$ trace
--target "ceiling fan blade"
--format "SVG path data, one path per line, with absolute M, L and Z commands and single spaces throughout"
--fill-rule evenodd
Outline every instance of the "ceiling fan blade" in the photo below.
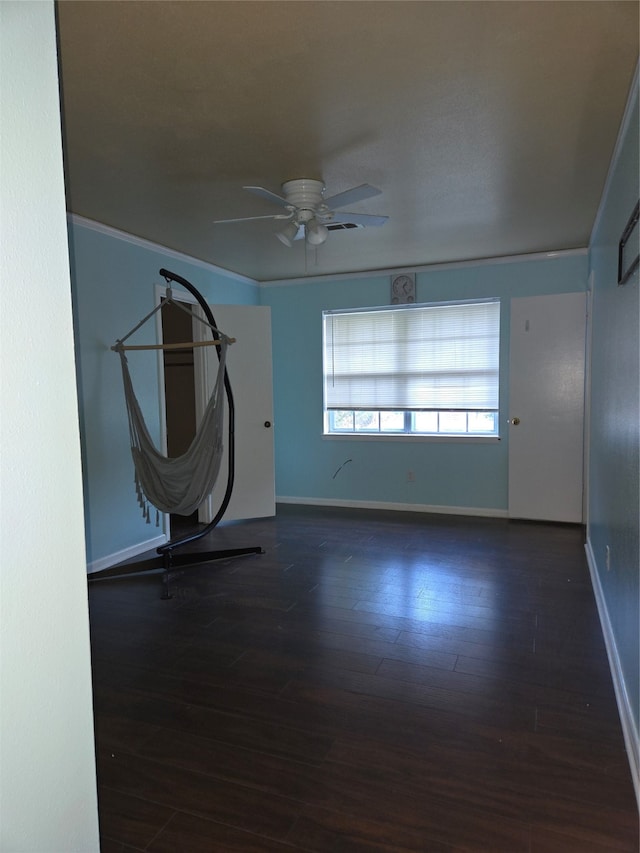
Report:
M 342 192 L 324 200 L 324 204 L 331 208 L 335 208 L 344 206 L 348 204 L 354 203 L 382 194 L 381 190 L 367 184 L 363 184 Z
M 291 206 L 286 199 L 262 187 L 250 186 L 244 186 L 243 189 L 277 204 L 281 206 L 287 207 Z
M 267 215 L 235 218 L 222 220 L 214 220 L 213 224 L 224 224 L 241 222 L 266 219 L 289 219 L 291 215 L 285 214 L 270 214 L 272 215 Z
M 385 216 L 363 214 L 344 212 L 334 214 L 328 222 L 328 224 L 335 223 L 351 223 L 367 227 L 382 226 L 388 221 L 389 217 Z

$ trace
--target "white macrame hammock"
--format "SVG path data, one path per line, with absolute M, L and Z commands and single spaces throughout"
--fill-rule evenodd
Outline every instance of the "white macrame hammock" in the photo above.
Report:
M 219 472 L 223 451 L 224 409 L 224 381 L 227 347 L 232 340 L 214 329 L 219 339 L 219 361 L 215 385 L 192 443 L 186 452 L 178 457 L 167 457 L 157 449 L 150 435 L 134 390 L 123 345 L 124 338 L 119 340 L 113 348 L 120 356 L 130 437 L 131 452 L 134 464 L 136 490 L 139 502 L 146 520 L 150 523 L 149 502 L 161 512 L 183 515 L 191 515 L 212 492 Z M 160 522 L 156 513 L 156 525 Z

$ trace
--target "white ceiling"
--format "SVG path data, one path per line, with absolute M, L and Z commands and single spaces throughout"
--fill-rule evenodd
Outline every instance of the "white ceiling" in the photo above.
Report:
M 638 2 L 405 2 L 401 0 L 269 0 L 226 2 L 80 2 L 61 0 L 58 9 L 68 204 L 75 213 L 259 280 L 413 266 L 459 260 L 584 247 L 589 238 L 638 56 Z M 385 227 L 333 232 L 318 250 L 306 249 L 303 240 L 288 249 L 273 237 L 279 222 L 270 220 L 213 226 L 213 220 L 282 212 L 271 203 L 243 191 L 242 185 L 261 185 L 279 194 L 282 181 L 300 177 L 323 179 L 329 196 L 364 182 L 377 186 L 384 194 L 352 206 L 353 211 L 391 216 Z

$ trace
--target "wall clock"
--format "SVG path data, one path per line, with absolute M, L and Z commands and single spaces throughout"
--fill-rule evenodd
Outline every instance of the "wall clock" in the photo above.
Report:
M 391 283 L 391 304 L 406 304 L 415 302 L 415 274 L 411 273 L 409 274 L 399 274 L 392 276 Z

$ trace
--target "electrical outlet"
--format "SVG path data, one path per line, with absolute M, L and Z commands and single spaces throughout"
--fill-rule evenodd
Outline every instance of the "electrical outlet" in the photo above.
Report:
M 611 571 L 611 550 L 609 545 L 606 546 L 605 555 L 605 562 L 606 570 L 607 572 Z
M 411 470 L 407 470 L 407 482 L 410 483 L 414 483 L 415 481 L 415 472 Z

